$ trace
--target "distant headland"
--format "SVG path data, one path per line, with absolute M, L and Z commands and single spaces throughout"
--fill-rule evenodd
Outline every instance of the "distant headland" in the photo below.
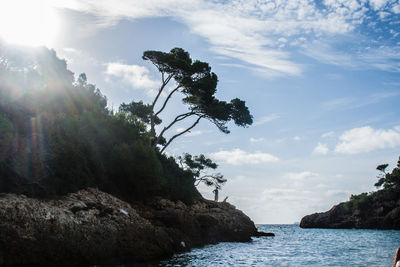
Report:
M 375 186 L 382 189 L 369 193 L 364 193 L 357 195 L 352 195 L 349 201 L 338 204 L 328 211 L 320 213 L 316 213 L 303 217 L 300 224 L 301 228 L 333 228 L 350 229 L 354 228 L 361 229 L 393 229 L 400 230 L 400 157 L 397 166 L 390 172 L 385 171 L 389 164 L 382 164 L 376 167 L 380 173 L 378 176 L 378 181 Z

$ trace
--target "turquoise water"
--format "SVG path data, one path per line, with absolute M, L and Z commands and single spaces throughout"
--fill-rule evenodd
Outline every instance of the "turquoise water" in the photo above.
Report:
M 302 229 L 295 225 L 259 225 L 261 231 L 274 232 L 277 236 L 255 238 L 249 243 L 221 243 L 214 245 L 208 245 L 202 248 L 194 249 L 190 252 L 179 254 L 168 260 L 163 261 L 155 266 L 253 266 L 350 266 L 374 266 L 391 267 L 395 251 L 400 245 L 400 231 L 364 230 L 309 229 Z

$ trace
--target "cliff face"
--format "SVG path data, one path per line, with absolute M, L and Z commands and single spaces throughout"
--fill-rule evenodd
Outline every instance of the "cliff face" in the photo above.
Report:
M 332 228 L 349 229 L 353 228 L 362 229 L 395 229 L 400 230 L 400 200 L 396 202 L 392 201 L 381 203 L 374 203 L 373 205 L 369 206 L 367 210 L 363 212 L 359 210 L 355 210 L 353 211 L 347 208 L 345 203 L 341 203 L 335 206 L 327 212 L 316 213 L 303 217 L 300 223 L 300 227 L 305 228 Z
M 186 250 L 192 247 L 220 241 L 249 241 L 256 231 L 254 224 L 247 216 L 228 203 L 215 203 L 204 199 L 189 207 L 180 202 L 176 203 L 163 199 L 155 199 L 146 204 L 137 204 L 132 206 L 110 195 L 94 189 L 87 189 L 69 195 L 58 200 L 41 200 L 29 198 L 21 195 L 5 194 L 0 195 L 0 264 L 37 264 L 41 265 L 72 264 L 112 264 L 151 260 L 169 256 L 178 251 Z

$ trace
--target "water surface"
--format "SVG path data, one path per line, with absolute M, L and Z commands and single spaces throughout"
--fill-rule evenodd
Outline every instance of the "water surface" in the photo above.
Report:
M 153 266 L 259 266 L 374 266 L 391 267 L 395 251 L 400 245 L 400 231 L 382 230 L 350 230 L 328 229 L 302 229 L 295 225 L 259 225 L 261 231 L 274 232 L 276 237 L 267 237 L 253 238 L 253 242 L 247 243 L 221 243 L 194 249 L 190 252 L 175 255 L 170 259 L 161 262 Z

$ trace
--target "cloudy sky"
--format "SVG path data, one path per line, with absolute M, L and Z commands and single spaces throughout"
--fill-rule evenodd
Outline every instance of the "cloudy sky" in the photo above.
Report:
M 185 152 L 196 154 L 202 153 L 219 163 L 219 170 L 228 180 L 220 194 L 246 213 L 257 223 L 291 223 L 300 221 L 301 217 L 313 212 L 326 210 L 338 202 L 347 200 L 351 194 L 374 190 L 376 165 L 388 162 L 392 168 L 400 154 L 400 4 L 398 0 L 278 0 L 274 1 L 250 0 L 116 0 L 112 1 L 100 0 L 39 1 L 2 0 L 0 4 L 0 36 L 7 42 L 28 45 L 45 45 L 54 49 L 60 57 L 65 58 L 71 70 L 77 74 L 85 71 L 90 82 L 96 84 L 108 98 L 110 108 L 118 109 L 119 103 L 142 100 L 149 103 L 160 84 L 160 76 L 153 66 L 141 59 L 144 50 L 168 51 L 175 47 L 183 47 L 193 58 L 208 62 L 219 77 L 218 96 L 223 101 L 238 97 L 246 101 L 254 117 L 254 124 L 248 128 L 239 128 L 229 124 L 232 133 L 226 136 L 206 121 L 202 123 L 190 133 L 171 144 L 166 153 L 178 156 Z M 163 117 L 166 121 L 185 109 L 177 95 Z M 199 187 L 205 197 L 212 198 L 211 188 Z

